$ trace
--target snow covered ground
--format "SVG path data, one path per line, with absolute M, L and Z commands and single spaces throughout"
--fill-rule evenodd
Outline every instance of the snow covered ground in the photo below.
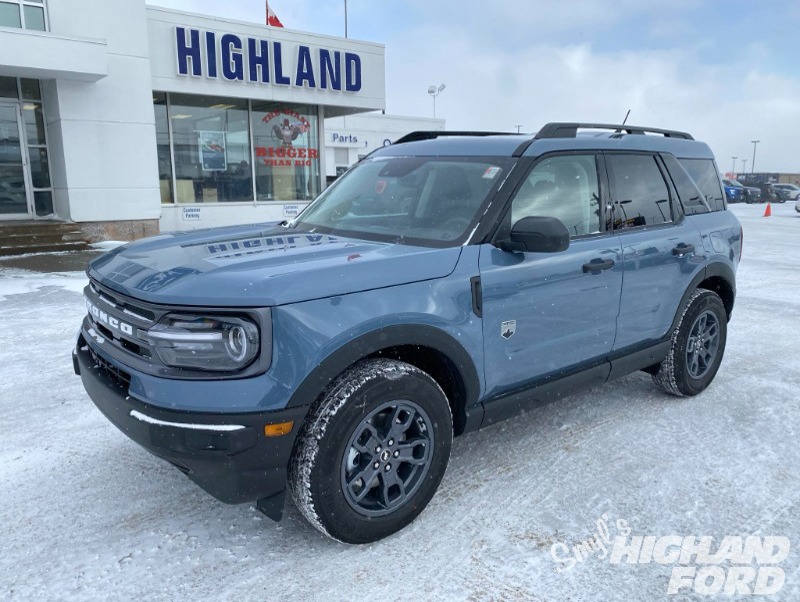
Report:
M 352 547 L 331 542 L 304 523 L 293 507 L 277 525 L 250 507 L 219 504 L 173 468 L 131 443 L 95 409 L 72 370 L 70 353 L 84 309 L 79 292 L 85 280 L 82 273 L 36 274 L 0 268 L 0 599 L 21 600 L 631 600 L 665 600 L 673 564 L 614 564 L 597 552 L 568 570 L 550 556 L 554 543 L 561 558 L 573 555 L 573 546 L 596 535 L 598 519 L 606 515 L 611 540 L 625 524 L 634 536 L 712 536 L 718 544 L 726 535 L 784 536 L 792 551 L 779 565 L 787 579 L 774 600 L 800 600 L 800 266 L 800 215 L 788 204 L 773 206 L 773 218 L 761 218 L 765 206 L 732 206 L 745 226 L 744 257 L 738 276 L 739 291 L 722 368 L 709 390 L 694 399 L 677 399 L 660 393 L 646 374 L 635 374 L 456 440 L 448 472 L 431 505 L 413 525 L 397 535 L 370 546 Z M 673 599 L 710 599 L 685 589 Z

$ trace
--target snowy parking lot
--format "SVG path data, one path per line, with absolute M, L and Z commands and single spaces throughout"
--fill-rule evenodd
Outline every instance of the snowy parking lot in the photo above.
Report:
M 0 599 L 21 600 L 636 600 L 666 600 L 675 567 L 704 568 L 701 561 L 614 560 L 612 549 L 616 535 L 665 543 L 667 538 L 713 538 L 714 549 L 727 537 L 787 538 L 789 555 L 772 565 L 785 575 L 785 582 L 770 600 L 800 600 L 800 215 L 788 204 L 772 206 L 772 217 L 763 219 L 764 205 L 732 205 L 744 226 L 744 253 L 738 276 L 738 294 L 722 367 L 712 386 L 698 397 L 678 399 L 663 394 L 645 373 L 633 374 L 456 440 L 447 475 L 428 509 L 409 528 L 379 543 L 358 547 L 334 543 L 306 524 L 288 501 L 284 521 L 275 524 L 248 505 L 230 506 L 217 502 L 173 468 L 129 440 L 95 409 L 73 372 L 70 353 L 84 309 L 80 293 L 86 281 L 82 273 L 40 274 L 0 266 L 0 442 Z M 671 599 L 710 599 L 687 586 Z M 729 578 L 732 564 L 725 560 L 719 570 Z M 732 599 L 723 591 L 709 598 Z

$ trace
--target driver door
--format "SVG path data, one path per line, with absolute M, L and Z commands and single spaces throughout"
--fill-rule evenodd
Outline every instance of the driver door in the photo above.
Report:
M 530 384 L 545 377 L 603 362 L 614 344 L 622 283 L 622 256 L 619 236 L 606 231 L 601 202 L 607 194 L 599 176 L 598 163 L 601 159 L 593 153 L 581 155 L 551 155 L 535 164 L 513 197 L 501 227 L 510 228 L 517 220 L 530 216 L 549 216 L 559 218 L 571 232 L 570 245 L 566 251 L 554 253 L 505 252 L 489 244 L 481 245 L 479 261 L 483 299 L 483 327 L 487 396 L 493 396 Z

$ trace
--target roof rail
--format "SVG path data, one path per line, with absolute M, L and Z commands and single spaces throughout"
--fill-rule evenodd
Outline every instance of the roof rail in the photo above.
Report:
M 415 131 L 403 136 L 393 143 L 396 144 L 433 139 L 440 137 L 459 136 L 480 136 L 503 135 L 512 135 L 512 132 L 477 131 Z
M 636 134 L 642 135 L 648 133 L 662 134 L 664 137 L 694 140 L 692 136 L 685 132 L 647 127 L 626 125 L 587 123 L 574 123 L 555 122 L 544 125 L 536 134 L 534 139 L 553 138 L 576 138 L 578 128 L 585 129 L 590 129 L 613 130 L 617 133 Z

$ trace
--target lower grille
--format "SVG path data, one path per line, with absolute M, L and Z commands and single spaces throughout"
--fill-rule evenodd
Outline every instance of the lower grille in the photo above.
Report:
M 118 368 L 100 356 L 93 350 L 91 346 L 86 345 L 96 366 L 111 384 L 119 388 L 124 390 L 126 394 L 130 385 L 131 377 L 128 373 Z

